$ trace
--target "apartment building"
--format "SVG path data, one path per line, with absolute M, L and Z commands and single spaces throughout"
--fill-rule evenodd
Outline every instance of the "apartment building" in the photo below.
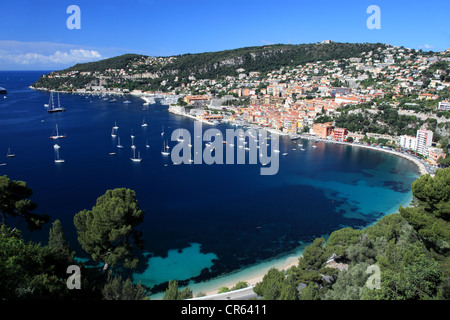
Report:
M 432 131 L 424 129 L 421 129 L 417 131 L 416 140 L 417 145 L 416 146 L 416 152 L 424 156 L 427 156 L 428 154 L 427 148 L 431 146 L 432 145 L 433 133 Z
M 415 151 L 417 147 L 417 138 L 412 136 L 406 135 L 401 135 L 399 138 L 399 143 L 400 147 L 411 150 L 413 150 Z

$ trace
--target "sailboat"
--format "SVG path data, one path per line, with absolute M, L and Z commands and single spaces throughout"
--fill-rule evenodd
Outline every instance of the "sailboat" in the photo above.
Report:
M 116 129 L 112 128 L 111 137 L 115 138 L 116 136 L 115 130 Z
M 53 98 L 52 92 L 51 90 L 49 98 L 49 102 L 45 104 L 44 103 L 44 107 L 49 107 Z
M 135 149 L 136 147 L 134 144 L 134 140 L 135 136 L 133 135 L 131 135 L 132 142 L 131 147 L 131 148 Z
M 164 134 L 164 127 L 162 125 L 162 129 L 161 136 L 165 135 Z
M 166 156 L 170 154 L 171 153 L 167 151 L 168 147 L 168 145 L 167 147 L 165 142 L 164 140 L 163 147 L 162 152 L 161 150 L 162 155 L 165 155 Z
M 118 127 L 116 121 L 115 124 L 113 128 L 114 129 L 116 130 L 120 128 Z
M 56 129 L 53 132 L 52 135 L 55 131 L 56 130 L 56 134 L 57 135 L 53 135 L 48 138 L 53 139 L 56 140 L 54 139 L 66 138 L 66 137 L 65 133 L 64 135 L 60 135 L 58 131 L 58 125 L 56 125 Z
M 140 152 L 138 152 L 138 156 L 136 159 L 136 151 L 137 150 L 133 149 L 133 156 L 134 157 L 130 158 L 133 162 L 138 162 L 142 161 L 142 158 L 140 156 Z
M 51 100 L 51 105 L 49 107 L 48 111 L 49 113 L 60 112 L 65 111 L 66 109 L 60 106 L 59 92 L 58 95 L 58 105 L 56 108 L 53 101 L 53 96 Z
M 148 125 L 145 121 L 145 116 L 141 125 L 141 127 L 147 127 Z
M 56 163 L 63 163 L 66 161 L 62 159 L 60 159 L 59 154 L 59 148 L 58 148 L 54 150 L 56 150 L 56 159 L 53 161 Z
M 122 149 L 123 147 L 120 143 L 120 136 L 118 137 L 118 141 L 117 148 L 118 148 Z
M 8 148 L 7 157 L 11 157 L 9 158 L 15 157 L 15 154 L 13 154 L 10 152 L 10 148 Z

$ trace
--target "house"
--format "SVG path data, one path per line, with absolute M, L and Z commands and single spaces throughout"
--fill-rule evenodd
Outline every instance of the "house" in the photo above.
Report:
M 345 128 L 335 128 L 334 131 L 334 139 L 338 141 L 344 141 L 347 134 L 347 129 Z
M 432 147 L 428 147 L 428 159 L 432 165 L 437 165 L 439 159 L 447 157 L 446 156 L 446 155 L 442 149 Z
M 325 139 L 326 137 L 331 135 L 332 133 L 333 128 L 330 122 L 326 122 L 328 123 L 317 123 L 313 124 L 312 130 L 314 134 L 320 137 Z

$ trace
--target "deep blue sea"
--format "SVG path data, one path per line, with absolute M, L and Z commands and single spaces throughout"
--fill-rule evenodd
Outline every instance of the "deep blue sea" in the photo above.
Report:
M 0 72 L 0 86 L 8 90 L 7 98 L 0 97 L 0 164 L 0 175 L 8 175 L 11 179 L 26 181 L 34 192 L 32 200 L 38 204 L 37 213 L 45 213 L 61 220 L 67 238 L 80 257 L 86 256 L 77 244 L 73 220 L 75 214 L 84 209 L 91 209 L 98 197 L 108 189 L 124 187 L 135 190 L 141 208 L 145 211 L 145 221 L 139 228 L 144 232 L 145 250 L 139 267 L 133 274 L 133 279 L 156 289 L 164 289 L 168 280 L 177 280 L 182 284 L 200 282 L 260 264 L 268 260 L 288 255 L 320 236 L 326 236 L 335 230 L 347 226 L 361 228 L 372 224 L 385 214 L 396 212 L 400 205 L 408 205 L 412 198 L 410 184 L 419 176 L 416 166 L 408 160 L 381 152 L 355 147 L 319 142 L 316 148 L 312 148 L 313 141 L 291 140 L 286 137 L 280 136 L 280 150 L 289 154 L 281 157 L 277 175 L 261 176 L 259 164 L 225 165 L 189 164 L 173 165 L 170 158 L 161 156 L 163 126 L 167 139 L 174 130 L 181 128 L 193 131 L 194 120 L 168 113 L 168 106 L 160 104 L 145 106 L 142 99 L 134 96 L 116 96 L 107 98 L 91 95 L 60 94 L 60 101 L 66 112 L 49 114 L 44 106 L 49 100 L 49 93 L 28 88 L 44 71 Z M 54 140 L 48 139 L 58 124 L 60 134 L 66 134 L 67 138 L 59 140 L 60 156 L 66 163 L 55 164 Z M 47 241 L 49 225 L 41 231 L 29 233 L 23 224 L 24 236 L 37 241 Z M 143 160 L 139 163 L 132 163 L 131 134 L 135 136 L 134 142 Z M 115 121 L 119 127 L 118 134 L 124 149 L 117 149 L 117 139 L 110 136 Z M 221 124 L 214 127 L 223 131 L 232 126 Z M 6 158 L 9 147 L 15 158 Z M 144 117 L 149 127 L 140 127 Z M 298 144 L 303 143 L 304 152 Z M 111 157 L 110 152 L 118 153 Z

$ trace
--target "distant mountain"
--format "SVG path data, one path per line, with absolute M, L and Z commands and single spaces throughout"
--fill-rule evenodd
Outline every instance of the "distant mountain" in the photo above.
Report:
M 109 87 L 125 87 L 131 89 L 137 88 L 151 90 L 157 90 L 163 80 L 168 85 L 179 83 L 187 83 L 193 79 L 220 79 L 229 76 L 237 77 L 240 72 L 257 72 L 264 73 L 284 67 L 302 65 L 311 62 L 358 57 L 364 52 L 384 50 L 386 45 L 379 43 L 332 43 L 325 43 L 290 45 L 282 44 L 242 48 L 215 52 L 210 52 L 195 54 L 186 54 L 168 57 L 151 57 L 143 55 L 129 54 L 94 62 L 78 64 L 66 69 L 43 76 L 32 86 L 38 88 L 68 90 L 83 88 L 90 85 L 103 85 Z

